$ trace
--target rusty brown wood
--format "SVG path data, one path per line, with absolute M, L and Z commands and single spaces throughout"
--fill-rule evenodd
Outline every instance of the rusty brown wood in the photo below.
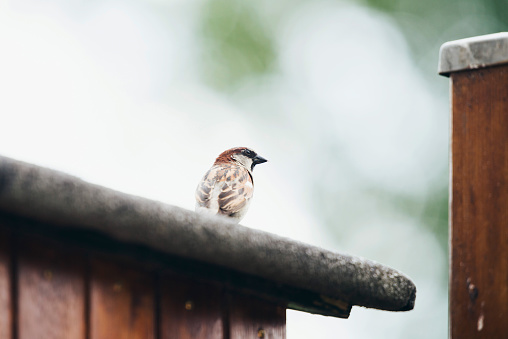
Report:
M 239 295 L 232 295 L 229 302 L 229 325 L 230 339 L 258 338 L 271 339 L 286 339 L 286 311 L 285 307 L 251 297 Z
M 19 339 L 85 339 L 85 334 L 84 261 L 81 256 L 67 251 L 56 244 L 39 238 L 25 238 L 19 240 L 17 252 L 18 290 L 19 299 L 18 312 L 18 331 Z
M 450 332 L 452 339 L 487 338 L 508 338 L 508 254 L 508 65 L 482 69 L 451 73 L 452 89 L 451 210 Z
M 11 280 L 12 280 L 11 273 L 11 263 L 10 240 L 10 232 L 0 228 L 0 338 L 11 338 L 12 334 L 12 310 L 11 295 L 12 291 Z
M 161 339 L 224 339 L 223 327 L 222 306 L 221 298 L 222 290 L 220 287 L 173 276 L 169 276 L 161 278 L 161 321 Z
M 154 282 L 151 274 L 135 268 L 121 266 L 117 263 L 93 259 L 91 263 L 90 286 L 90 339 L 146 339 L 155 338 L 155 323 Z

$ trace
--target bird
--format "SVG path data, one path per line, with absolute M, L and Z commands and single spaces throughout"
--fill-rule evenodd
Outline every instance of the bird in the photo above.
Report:
M 216 159 L 211 168 L 208 170 L 199 183 L 195 192 L 196 203 L 195 208 L 196 212 L 201 214 L 216 215 L 228 217 L 233 222 L 239 223 L 246 213 L 250 205 L 254 190 L 253 171 L 256 165 L 267 162 L 267 160 L 259 155 L 252 149 L 245 147 L 235 147 L 222 152 Z

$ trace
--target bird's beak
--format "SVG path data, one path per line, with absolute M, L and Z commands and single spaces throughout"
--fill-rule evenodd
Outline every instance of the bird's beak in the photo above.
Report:
M 252 165 L 252 169 L 253 169 L 255 165 L 267 162 L 268 161 L 264 158 L 260 156 L 256 156 L 251 160 L 253 160 Z

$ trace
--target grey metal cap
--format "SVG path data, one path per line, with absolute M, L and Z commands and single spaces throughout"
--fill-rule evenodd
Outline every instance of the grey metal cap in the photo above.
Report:
M 447 42 L 441 46 L 440 51 L 438 70 L 439 74 L 447 76 L 453 72 L 465 70 L 483 68 L 508 63 L 508 32 L 497 33 L 458 40 Z
M 227 269 L 260 278 L 296 292 L 287 296 L 288 307 L 321 314 L 342 317 L 348 317 L 351 304 L 391 311 L 406 311 L 414 308 L 416 288 L 410 279 L 400 272 L 370 260 L 333 252 L 278 236 L 231 223 L 224 218 L 203 216 L 178 207 L 119 192 L 83 181 L 73 176 L 0 156 L 0 215 L 13 215 L 39 222 L 37 229 L 44 231 L 45 224 L 56 226 L 68 232 L 81 232 L 85 230 L 99 232 L 125 244 L 142 245 L 157 252 L 203 263 L 210 269 L 217 268 Z M 314 297 L 302 297 L 309 293 Z

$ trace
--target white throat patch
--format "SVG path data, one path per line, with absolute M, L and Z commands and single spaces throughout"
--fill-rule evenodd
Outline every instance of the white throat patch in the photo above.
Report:
M 252 158 L 250 158 L 242 154 L 235 154 L 231 157 L 234 159 L 241 165 L 245 167 L 250 173 L 253 161 Z

